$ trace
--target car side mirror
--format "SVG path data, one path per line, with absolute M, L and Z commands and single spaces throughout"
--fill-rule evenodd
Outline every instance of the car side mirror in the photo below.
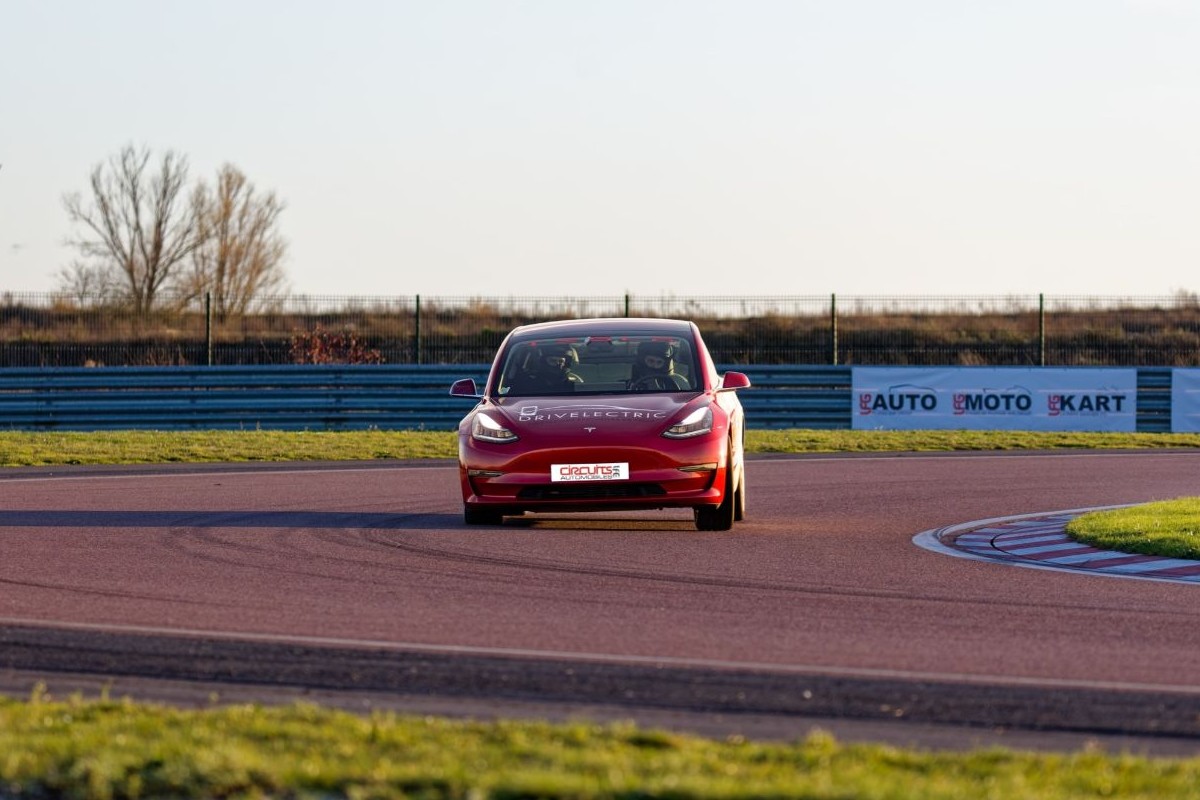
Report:
M 741 372 L 729 371 L 723 376 L 719 390 L 723 391 L 741 389 L 747 388 L 751 386 L 751 382 L 748 376 Z
M 452 385 L 450 391 L 450 395 L 456 397 L 463 397 L 477 399 L 481 396 L 477 388 L 475 380 L 471 378 L 467 378 L 456 381 Z

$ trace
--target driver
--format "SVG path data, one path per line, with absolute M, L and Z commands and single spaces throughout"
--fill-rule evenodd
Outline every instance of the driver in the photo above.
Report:
M 637 387 L 645 389 L 689 389 L 689 383 L 685 377 L 675 372 L 674 347 L 670 342 L 650 341 L 640 344 L 637 353 L 637 359 L 632 368 L 630 387 Z
M 562 344 L 541 345 L 529 358 L 526 369 L 517 375 L 513 381 L 512 390 L 519 394 L 535 394 L 541 392 L 548 392 L 552 393 L 573 391 L 575 384 L 583 381 L 573 370 L 578 363 L 578 355 L 573 346 Z

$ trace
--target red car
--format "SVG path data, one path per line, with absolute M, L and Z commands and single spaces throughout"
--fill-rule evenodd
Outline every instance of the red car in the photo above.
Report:
M 466 524 L 501 525 L 504 516 L 533 512 L 579 512 L 642 509 L 691 508 L 699 530 L 727 530 L 745 514 L 744 415 L 736 390 L 751 386 L 747 375 L 735 371 L 719 375 L 695 323 L 681 319 L 611 318 L 540 323 L 514 328 L 500 346 L 482 394 L 472 378 L 455 382 L 449 394 L 479 401 L 459 425 L 459 469 Z

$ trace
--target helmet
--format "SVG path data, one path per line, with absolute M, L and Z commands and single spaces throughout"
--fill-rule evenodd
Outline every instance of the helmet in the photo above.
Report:
M 549 358 L 558 358 L 560 357 L 565 359 L 564 366 L 567 369 L 573 369 L 578 363 L 578 354 L 574 347 L 564 344 L 551 344 L 545 345 L 540 348 L 539 358 L 543 364 Z
M 649 341 L 641 344 L 638 349 L 638 357 L 655 356 L 668 360 L 672 358 L 674 354 L 674 347 L 670 342 L 660 341 Z

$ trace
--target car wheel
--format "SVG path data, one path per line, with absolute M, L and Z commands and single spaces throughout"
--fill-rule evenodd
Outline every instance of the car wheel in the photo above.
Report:
M 502 524 L 503 518 L 502 512 L 492 509 L 473 507 L 475 506 L 464 506 L 464 520 L 467 525 L 491 525 L 493 526 Z
M 739 477 L 735 494 L 734 511 L 734 521 L 743 521 L 745 518 L 746 496 L 746 490 L 745 467 L 744 463 L 739 473 Z
M 695 525 L 698 530 L 711 531 L 726 531 L 731 529 L 736 515 L 736 493 L 734 485 L 732 461 L 730 461 L 726 472 L 725 489 L 721 504 L 715 507 L 710 506 L 696 507 L 694 511 L 694 517 Z

